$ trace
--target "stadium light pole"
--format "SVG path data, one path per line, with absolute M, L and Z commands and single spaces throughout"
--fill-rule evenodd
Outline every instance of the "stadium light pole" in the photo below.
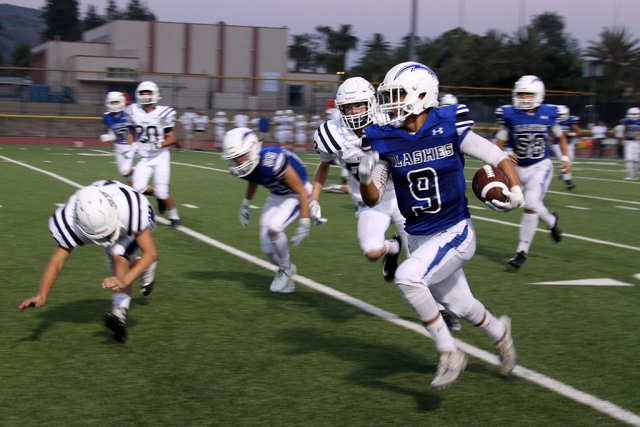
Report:
M 411 29 L 409 39 L 409 61 L 416 61 L 416 53 L 415 38 L 417 15 L 417 0 L 412 0 L 411 15 Z

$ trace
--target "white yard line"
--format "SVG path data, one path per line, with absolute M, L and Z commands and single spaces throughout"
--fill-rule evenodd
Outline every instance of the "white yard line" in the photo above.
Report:
M 603 400 L 541 374 L 518 365 L 511 374 L 532 382 L 551 391 L 559 394 L 631 425 L 640 427 L 640 416 L 624 409 L 608 401 Z M 303 276 L 296 274 L 294 277 L 297 282 L 317 291 L 353 306 L 370 314 L 427 337 L 431 338 L 423 326 L 417 323 L 400 318 L 399 316 L 332 288 L 314 281 Z M 178 230 L 196 239 L 275 273 L 277 267 L 266 261 L 225 244 L 184 226 L 178 226 Z M 468 354 L 494 366 L 500 366 L 498 358 L 493 354 L 456 339 L 456 345 Z M 78 188 L 83 186 L 61 176 L 0 155 L 4 160 L 39 172 Z M 161 217 L 156 218 L 161 223 L 169 225 L 169 221 Z

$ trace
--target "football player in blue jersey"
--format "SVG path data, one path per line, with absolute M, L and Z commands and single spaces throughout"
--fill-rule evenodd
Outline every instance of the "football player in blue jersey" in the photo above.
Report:
M 640 108 L 633 107 L 627 110 L 626 118 L 623 120 L 624 128 L 624 149 L 627 173 L 625 180 L 632 180 L 634 181 L 638 179 L 638 163 L 640 159 Z
M 439 356 L 439 364 L 431 387 L 437 391 L 455 383 L 466 365 L 466 354 L 458 348 L 438 308 L 440 302 L 449 313 L 466 320 L 486 333 L 495 347 L 502 364 L 501 373 L 507 376 L 516 366 L 516 353 L 511 334 L 511 320 L 508 316 L 495 317 L 472 294 L 462 268 L 473 256 L 476 246 L 476 237 L 465 194 L 464 155 L 469 155 L 497 167 L 505 173 L 511 184 L 510 190 L 504 190 L 506 201 L 492 200 L 486 204 L 499 212 L 521 207 L 523 198 L 517 173 L 505 154 L 489 141 L 473 132 L 468 107 L 459 103 L 438 108 L 438 80 L 436 74 L 425 65 L 414 62 L 406 62 L 395 66 L 387 74 L 377 90 L 376 118 L 382 124 L 374 124 L 364 131 L 372 149 L 362 156 L 358 170 L 363 201 L 373 207 L 382 199 L 391 174 L 400 211 L 406 219 L 405 230 L 408 236 L 410 255 L 398 268 L 395 275 L 395 284 L 434 340 Z
M 222 146 L 222 158 L 228 163 L 231 174 L 248 181 L 247 189 L 239 211 L 239 219 L 243 228 L 249 224 L 251 202 L 260 184 L 268 189 L 270 193 L 262 209 L 260 220 L 260 241 L 261 249 L 278 268 L 277 274 L 270 286 L 271 292 L 290 293 L 296 289 L 293 277 L 296 271 L 295 265 L 291 263 L 288 242 L 285 229 L 299 217 L 298 226 L 291 241 L 295 247 L 308 237 L 310 225 L 308 203 L 311 185 L 308 181 L 305 168 L 301 160 L 292 152 L 279 146 L 263 147 L 256 134 L 250 128 L 240 127 L 229 131 L 224 136 Z
M 112 276 L 105 278 L 102 283 L 103 288 L 112 290 L 112 311 L 105 314 L 106 327 L 112 331 L 117 342 L 125 342 L 127 335 L 125 324 L 131 300 L 130 294 L 132 282 L 141 277 L 140 292 L 145 296 L 150 294 L 155 284 L 155 273 L 157 262 L 157 251 L 151 234 L 155 228 L 155 211 L 146 198 L 132 188 L 117 181 L 102 181 L 95 182 L 75 192 L 63 206 L 59 207 L 49 219 L 49 230 L 57 245 L 42 276 L 37 295 L 27 299 L 20 304 L 19 310 L 23 311 L 30 307 L 44 307 L 48 295 L 73 249 L 88 244 L 94 243 L 103 247 L 109 270 Z M 141 257 L 133 256 L 138 248 L 142 251 Z
M 568 107 L 561 105 L 558 106 L 560 114 L 560 124 L 567 139 L 567 153 L 570 163 L 573 163 L 575 156 L 575 145 L 581 131 L 579 124 L 580 119 L 577 116 L 571 115 Z M 571 172 L 567 173 L 562 173 L 562 170 L 559 177 L 564 181 L 566 189 L 571 190 L 576 187 L 572 182 L 572 176 Z M 557 139 L 552 137 L 552 143 L 551 147 L 555 156 L 560 160 L 562 159 L 562 154 L 560 146 Z
M 125 112 L 126 104 L 125 95 L 121 92 L 110 92 L 106 95 L 105 102 L 106 111 L 103 116 L 103 123 L 107 132 L 99 137 L 101 142 L 113 142 L 116 162 L 118 172 L 131 184 L 131 176 L 133 172 L 133 164 L 136 152 L 135 147 L 135 141 L 128 145 L 128 137 L 131 130 L 132 132 L 132 124 Z
M 510 160 L 514 163 L 522 184 L 524 196 L 524 209 L 519 236 L 519 243 L 514 257 L 507 263 L 518 270 L 525 262 L 536 231 L 539 219 L 546 223 L 554 241 L 560 242 L 563 235 L 558 225 L 558 214 L 549 212 L 543 202 L 544 197 L 553 177 L 553 165 L 550 159 L 549 140 L 552 134 L 558 141 L 561 152 L 561 169 L 563 174 L 568 174 L 571 170 L 566 137 L 559 123 L 563 118 L 563 110 L 559 105 L 543 104 L 545 93 L 545 87 L 541 79 L 532 75 L 527 75 L 520 78 L 515 84 L 512 94 L 513 105 L 500 106 L 496 111 L 496 120 L 501 126 L 496 136 L 499 149 L 506 149 Z

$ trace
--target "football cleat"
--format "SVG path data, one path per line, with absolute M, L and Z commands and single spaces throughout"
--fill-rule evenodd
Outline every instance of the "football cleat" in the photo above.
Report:
M 270 286 L 270 291 L 278 293 L 292 293 L 295 289 L 295 285 L 293 281 L 293 276 L 296 271 L 295 265 L 291 264 L 291 267 L 287 268 L 280 268 Z
M 450 331 L 455 332 L 461 330 L 461 326 L 460 322 L 458 318 L 451 315 L 445 310 L 440 310 L 440 313 L 447 326 Z
M 512 339 L 511 328 L 511 319 L 507 316 L 502 316 L 498 319 L 505 325 L 505 335 L 496 343 L 494 345 L 498 353 L 499 358 L 501 362 L 501 375 L 507 376 L 512 372 L 516 365 L 517 357 L 517 353 Z
M 523 251 L 519 251 L 514 257 L 509 260 L 508 264 L 515 268 L 515 269 L 519 269 L 523 265 L 527 258 L 527 253 Z
M 460 375 L 465 369 L 467 362 L 467 356 L 462 350 L 458 349 L 452 353 L 440 353 L 439 358 L 439 362 L 435 376 L 431 384 L 431 388 L 435 390 L 443 390 L 453 385 L 458 379 Z
M 174 229 L 179 228 L 177 227 L 181 225 L 181 220 L 179 219 L 170 219 L 170 224 L 166 227 L 169 229 Z
M 388 254 L 384 255 L 382 263 L 382 272 L 383 278 L 387 281 L 393 281 L 395 276 L 396 271 L 398 266 L 398 259 L 402 250 L 403 243 L 399 235 L 395 234 L 392 239 L 397 241 L 399 245 L 399 249 L 398 253 L 394 254 Z
M 163 215 L 166 211 L 167 210 L 167 206 L 165 200 L 161 199 L 157 199 L 158 209 L 159 214 Z
M 127 332 L 125 324 L 126 319 L 126 315 L 127 309 L 120 307 L 114 307 L 111 312 L 106 312 L 104 318 L 106 327 L 113 333 L 113 337 L 116 342 L 121 343 L 125 342 L 127 337 Z
M 552 212 L 552 214 L 555 218 L 556 220 L 554 226 L 549 228 L 550 232 L 551 230 L 551 235 L 554 241 L 558 243 L 562 240 L 562 231 L 559 227 L 558 224 L 559 216 L 557 212 Z
M 566 184 L 566 188 L 567 190 L 571 190 L 575 188 L 577 186 L 570 181 L 567 181 Z

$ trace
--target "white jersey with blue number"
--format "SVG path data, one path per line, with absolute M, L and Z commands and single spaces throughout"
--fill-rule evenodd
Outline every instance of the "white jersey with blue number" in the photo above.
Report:
M 162 143 L 166 138 L 166 134 L 173 131 L 176 117 L 176 112 L 173 108 L 166 106 L 157 106 L 151 111 L 147 113 L 140 104 L 132 104 L 126 110 L 135 131 L 136 139 L 139 143 L 138 150 L 141 156 L 147 157 L 155 152 L 166 151 L 168 147 L 157 149 L 152 148 L 154 143 Z
M 464 171 L 465 158 L 459 146 L 475 122 L 469 118 L 469 109 L 464 105 L 455 104 L 433 110 L 429 113 L 423 126 L 414 134 L 389 126 L 374 125 L 367 128 L 364 133 L 374 151 L 379 153 L 381 161 L 389 163 L 399 207 L 406 220 L 405 229 L 409 234 L 420 235 L 431 235 L 447 229 L 470 216 L 465 195 L 466 187 Z
M 132 188 L 117 181 L 107 180 L 95 181 L 89 185 L 98 187 L 112 199 L 118 210 L 121 227 L 120 234 L 121 238 L 127 236 L 136 236 L 148 228 L 153 232 L 156 224 L 155 211 L 146 198 Z M 77 197 L 77 191 L 68 200 L 65 205 L 58 208 L 49 219 L 49 229 L 52 236 L 60 246 L 69 249 L 93 242 L 84 235 L 78 226 L 75 208 Z

